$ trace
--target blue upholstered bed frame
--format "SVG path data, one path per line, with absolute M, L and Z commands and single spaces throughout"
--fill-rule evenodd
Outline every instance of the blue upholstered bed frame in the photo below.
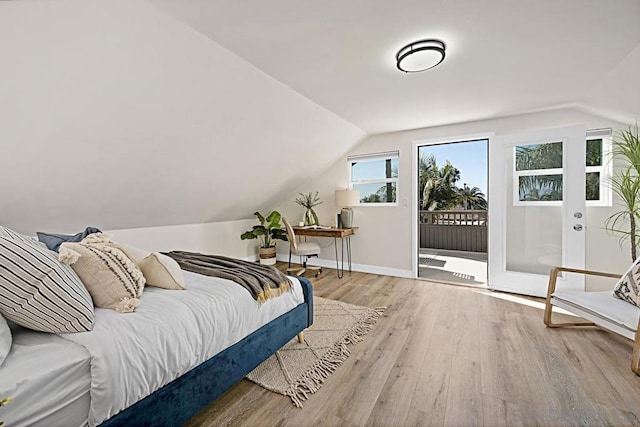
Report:
M 182 425 L 198 412 L 217 398 L 294 337 L 313 323 L 313 297 L 311 284 L 307 279 L 300 277 L 305 302 L 262 327 L 234 345 L 224 350 L 205 362 L 103 423 L 102 426 L 177 426 Z

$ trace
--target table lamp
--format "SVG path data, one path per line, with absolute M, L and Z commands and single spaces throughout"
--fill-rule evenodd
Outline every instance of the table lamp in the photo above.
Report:
M 350 207 L 359 205 L 360 199 L 360 194 L 359 190 L 346 189 L 344 190 L 335 190 L 335 205 L 342 208 L 340 217 L 343 228 L 352 228 L 353 220 L 353 211 Z

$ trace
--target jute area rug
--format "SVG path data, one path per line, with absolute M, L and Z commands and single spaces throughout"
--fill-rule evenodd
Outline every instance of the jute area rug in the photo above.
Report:
M 318 390 L 325 380 L 346 360 L 350 353 L 349 346 L 362 341 L 364 337 L 371 329 L 383 312 L 384 308 L 372 309 L 314 296 L 314 324 L 304 331 L 305 343 L 299 343 L 295 337 L 275 354 L 261 364 L 246 376 L 249 380 L 267 389 L 290 397 L 295 406 L 302 407 L 302 402 Z

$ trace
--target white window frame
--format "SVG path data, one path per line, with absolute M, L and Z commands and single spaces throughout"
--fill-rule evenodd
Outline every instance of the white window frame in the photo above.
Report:
M 563 168 L 536 169 L 520 171 L 516 170 L 516 151 L 519 146 L 514 146 L 513 149 L 513 198 L 513 206 L 562 206 L 562 201 L 546 201 L 542 200 L 536 201 L 521 201 L 519 191 L 519 177 L 524 176 L 551 175 L 563 175 Z M 564 144 L 565 140 L 554 140 L 552 141 L 541 141 L 531 145 L 537 145 L 557 143 Z M 563 159 L 563 167 L 564 165 L 564 157 Z
M 586 207 L 612 207 L 612 191 L 609 183 L 613 172 L 612 157 L 612 149 L 613 141 L 611 128 L 604 129 L 598 129 L 588 130 L 585 142 L 592 139 L 602 139 L 602 161 L 600 166 L 586 166 L 585 174 L 595 172 L 600 174 L 599 190 L 600 200 L 586 200 Z
M 585 171 L 585 186 L 586 184 L 586 174 L 595 172 L 599 173 L 599 192 L 600 198 L 597 200 L 586 200 L 586 207 L 612 207 L 612 191 L 608 183 L 612 174 L 612 132 L 610 128 L 604 129 L 595 129 L 586 131 L 585 146 L 588 140 L 598 139 L 602 139 L 602 161 L 600 166 L 586 166 Z M 515 152 L 514 151 L 513 170 L 513 206 L 562 206 L 562 201 L 519 201 L 519 177 L 523 176 L 546 175 L 563 175 L 563 168 L 542 169 L 517 171 L 516 166 Z M 562 141 L 542 141 L 537 144 L 560 142 Z
M 396 202 L 376 202 L 360 203 L 357 207 L 382 206 L 398 206 L 399 192 L 398 186 L 400 174 L 399 159 L 399 151 L 392 151 L 388 152 L 376 153 L 368 154 L 347 156 L 347 161 L 349 185 L 348 189 L 353 189 L 353 185 L 372 184 L 378 184 L 383 185 L 389 183 L 395 183 L 396 189 Z M 370 162 L 384 160 L 392 160 L 397 158 L 398 162 L 398 176 L 394 178 L 385 178 L 366 180 L 352 180 L 352 167 L 354 163 Z

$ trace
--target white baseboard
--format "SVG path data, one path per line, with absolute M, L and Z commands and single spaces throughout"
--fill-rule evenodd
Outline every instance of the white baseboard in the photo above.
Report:
M 400 269 L 361 264 L 352 263 L 352 271 L 355 271 L 373 274 L 391 276 L 405 278 L 412 278 L 412 271 Z M 332 259 L 323 259 L 313 257 L 309 263 L 311 265 L 315 265 L 327 268 L 336 269 L 336 261 Z M 279 261 L 288 263 L 289 259 L 288 254 L 278 253 L 277 256 L 277 260 Z M 300 258 L 293 256 L 292 261 L 297 264 Z M 347 264 L 345 260 L 345 269 L 348 269 Z

